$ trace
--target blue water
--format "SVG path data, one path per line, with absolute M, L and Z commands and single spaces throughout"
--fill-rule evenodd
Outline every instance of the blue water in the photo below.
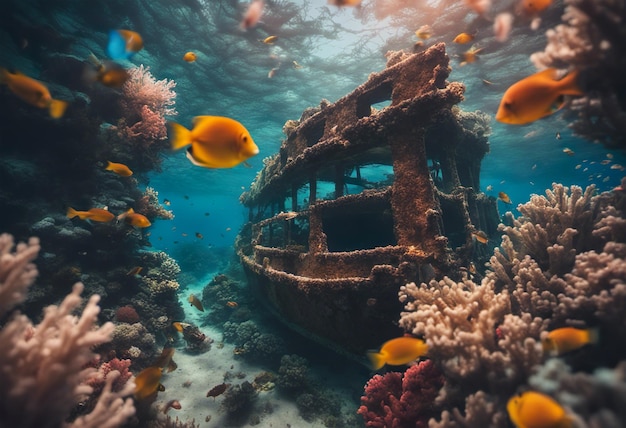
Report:
M 369 74 L 385 69 L 385 52 L 391 49 L 411 51 L 417 39 L 413 32 L 426 23 L 433 27 L 433 37 L 425 41 L 426 46 L 445 41 L 452 71 L 448 79 L 466 85 L 465 100 L 458 106 L 465 111 L 479 110 L 494 116 L 506 87 L 537 71 L 528 56 L 545 48 L 545 31 L 559 23 L 564 4 L 557 2 L 546 13 L 538 30 L 531 32 L 526 21 L 518 21 L 506 43 L 494 40 L 491 22 L 480 20 L 460 1 L 431 1 L 417 6 L 418 12 L 397 7 L 404 2 L 365 0 L 361 9 L 329 7 L 324 0 L 299 1 L 267 0 L 267 14 L 258 26 L 245 32 L 237 27 L 248 2 L 204 0 L 127 2 L 113 1 L 7 0 L 4 17 L 0 19 L 0 65 L 44 80 L 51 75 L 59 77 L 50 83 L 53 94 L 74 100 L 74 105 L 96 103 L 80 91 L 67 89 L 74 76 L 45 69 L 56 55 L 82 63 L 91 54 L 104 59 L 108 30 L 129 27 L 141 33 L 146 47 L 121 65 L 125 67 L 148 65 L 154 78 L 176 81 L 176 114 L 166 118 L 190 127 L 195 115 L 219 115 L 235 118 L 249 130 L 261 152 L 245 164 L 228 169 L 210 169 L 193 166 L 182 151 L 162 150 L 160 168 L 139 176 L 139 188 L 153 187 L 159 194 L 159 201 L 175 214 L 172 220 L 155 219 L 147 237 L 152 250 L 162 250 L 182 260 L 188 250 L 216 258 L 202 271 L 194 272 L 193 283 L 185 283 L 178 298 L 185 304 L 187 290 L 200 295 L 206 282 L 228 269 L 236 235 L 248 219 L 248 210 L 239 203 L 240 194 L 249 189 L 265 158 L 277 153 L 284 138 L 282 128 L 287 120 L 297 120 L 305 108 L 317 106 L 323 98 L 333 103 L 367 80 Z M 497 201 L 500 216 L 527 202 L 532 194 L 542 194 L 555 183 L 585 187 L 592 184 L 600 191 L 609 191 L 620 184 L 626 164 L 626 153 L 574 135 L 568 125 L 573 120 L 566 109 L 522 127 L 491 121 L 490 150 L 481 163 L 480 190 L 496 198 L 499 191 L 510 195 L 512 206 Z M 28 192 L 3 193 L 0 188 L 1 231 L 28 236 L 32 224 L 49 215 L 63 218 L 68 201 L 81 201 L 88 208 L 98 183 L 91 188 L 30 197 Z M 88 153 L 90 166 L 106 159 L 92 159 L 102 141 L 90 133 L 81 136 L 81 152 L 36 132 L 48 119 L 27 112 L 28 121 L 21 123 L 31 140 L 46 144 L 46 151 L 58 144 L 61 161 L 55 161 L 47 178 L 40 179 L 41 186 L 85 165 L 81 157 Z M 45 163 L 37 150 L 19 152 L 23 131 L 0 118 L 0 147 L 5 157 Z M 328 376 L 337 369 L 333 364 L 354 365 L 327 350 L 320 356 L 319 346 L 292 341 Z M 476 43 L 485 48 L 477 62 L 461 67 L 461 54 L 470 47 L 450 43 L 456 34 L 470 27 L 478 31 Z M 345 399 L 355 404 L 370 373 L 361 367 L 351 367 L 352 396 Z M 378 183 L 392 173 L 389 166 L 371 165 L 362 170 L 363 178 Z M 196 51 L 199 60 L 188 64 L 181 59 L 186 51 Z M 334 190 L 334 183 L 318 186 L 318 197 Z M 273 33 L 280 37 L 274 46 L 260 41 Z M 104 127 L 113 125 L 111 118 L 97 117 Z M 68 254 L 86 253 L 68 243 Z M 362 189 L 348 184 L 347 193 L 357 193 Z M 307 189 L 300 189 L 299 201 L 309 196 Z M 46 296 L 41 303 L 52 303 L 57 296 Z M 122 303 L 107 301 L 110 310 Z M 2 99 L 12 96 L 3 86 Z M 394 13 L 382 13 L 387 4 Z M 267 77 L 271 69 L 277 70 L 272 78 Z M 67 266 L 75 262 L 69 255 Z

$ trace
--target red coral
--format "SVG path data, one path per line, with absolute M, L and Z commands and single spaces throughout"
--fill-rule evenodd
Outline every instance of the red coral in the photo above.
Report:
M 409 368 L 405 373 L 391 372 L 384 375 L 376 375 L 370 379 L 365 387 L 365 394 L 361 399 L 362 404 L 357 412 L 363 416 L 367 427 L 384 428 L 426 428 L 431 417 L 435 415 L 433 402 L 444 383 L 444 379 L 441 373 L 429 359 Z
M 118 308 L 115 314 L 117 321 L 122 322 L 133 324 L 134 323 L 139 322 L 140 318 L 138 314 L 135 309 L 129 305 Z

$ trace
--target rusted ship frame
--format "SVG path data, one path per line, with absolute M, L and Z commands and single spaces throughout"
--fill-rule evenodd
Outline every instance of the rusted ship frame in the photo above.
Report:
M 396 53 L 390 56 L 385 70 L 370 75 L 368 81 L 333 104 L 324 103 L 315 111 L 306 111 L 299 122 L 289 121 L 283 129 L 287 135 L 277 155 L 264 160 L 264 167 L 240 201 L 249 208 L 249 221 L 237 238 L 237 250 L 250 281 L 277 315 L 295 329 L 335 349 L 358 355 L 401 333 L 396 324 L 402 309 L 397 294 L 399 287 L 410 281 L 420 281 L 443 275 L 458 277 L 461 270 L 488 253 L 472 240 L 472 231 L 479 230 L 495 234 L 498 222 L 495 200 L 479 192 L 480 161 L 488 151 L 488 118 L 483 113 L 463 113 L 455 106 L 463 99 L 464 85 L 446 82 L 450 70 L 444 44 L 438 44 L 423 52 L 410 55 Z M 386 167 L 392 172 L 382 179 L 371 172 Z M 378 111 L 374 107 L 385 102 L 390 103 Z

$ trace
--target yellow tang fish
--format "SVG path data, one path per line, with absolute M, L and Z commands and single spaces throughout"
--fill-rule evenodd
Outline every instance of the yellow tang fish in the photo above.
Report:
M 97 208 L 92 208 L 87 211 L 78 211 L 69 206 L 66 216 L 69 218 L 79 217 L 79 219 L 84 220 L 89 220 L 97 222 L 109 222 L 116 218 L 114 214 L 105 209 Z
M 507 410 L 511 420 L 517 428 L 567 428 L 571 427 L 571 420 L 561 405 L 549 396 L 533 391 L 528 391 L 518 395 L 514 396 L 507 402 Z
M 368 356 L 371 362 L 373 369 L 376 370 L 382 367 L 386 364 L 393 365 L 403 365 L 411 362 L 426 354 L 428 350 L 427 344 L 421 339 L 406 336 L 389 340 L 383 344 L 379 352 L 368 352 Z
M 133 174 L 132 170 L 130 170 L 128 166 L 125 165 L 120 163 L 116 163 L 108 161 L 108 165 L 105 169 L 113 172 L 121 176 L 127 177 L 132 175 Z
M 6 84 L 11 91 L 18 97 L 29 104 L 41 108 L 47 108 L 50 116 L 56 119 L 62 117 L 67 107 L 68 103 L 64 101 L 53 99 L 47 87 L 42 83 L 34 79 L 17 72 L 12 74 L 7 70 L 0 67 L 0 84 Z
M 197 309 L 202 312 L 204 312 L 204 309 L 202 304 L 200 300 L 193 294 L 191 294 L 188 298 L 188 302 Z
M 579 329 L 571 327 L 564 327 L 552 331 L 542 340 L 542 344 L 544 351 L 549 352 L 555 355 L 558 355 L 578 349 L 588 344 L 594 344 L 598 342 L 599 337 L 597 329 L 590 328 L 588 329 Z
M 190 63 L 194 62 L 197 60 L 197 56 L 194 52 L 188 51 L 190 52 L 186 52 L 183 57 L 183 60 Z
M 131 208 L 126 212 L 118 215 L 117 220 L 119 221 L 124 220 L 126 223 L 139 228 L 145 228 L 151 226 L 151 222 L 144 215 L 137 213 Z
M 171 136 L 170 140 L 173 149 L 176 150 L 188 145 L 192 145 L 187 151 L 187 158 L 195 165 L 210 168 L 231 168 L 259 153 L 259 149 L 244 126 L 234 119 L 218 116 L 199 116 L 194 118 L 193 122 L 194 128 L 190 130 L 174 122 L 169 122 Z
M 552 114 L 563 106 L 562 95 L 584 95 L 577 83 L 578 71 L 573 71 L 560 80 L 557 80 L 557 70 L 552 67 L 518 81 L 506 90 L 496 114 L 496 120 L 504 123 L 521 125 L 529 123 Z
M 479 58 L 478 55 L 481 51 L 482 53 L 483 48 L 480 48 L 475 45 L 472 46 L 472 47 L 462 54 L 463 59 L 464 60 L 460 62 L 459 66 L 464 66 L 468 64 L 476 62 Z
M 471 33 L 473 34 L 463 32 L 463 33 L 458 34 L 453 40 L 454 43 L 463 44 L 469 43 L 470 42 L 474 40 L 475 36 L 475 34 Z

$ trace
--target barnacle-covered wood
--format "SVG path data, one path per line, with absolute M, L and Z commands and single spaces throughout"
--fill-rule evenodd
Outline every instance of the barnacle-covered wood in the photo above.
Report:
M 390 55 L 386 70 L 370 75 L 368 81 L 334 103 L 323 102 L 318 109 L 306 109 L 299 121 L 288 121 L 283 129 L 287 135 L 277 155 L 264 159 L 264 167 L 240 201 L 250 209 L 249 221 L 238 237 L 237 248 L 251 283 L 258 288 L 273 311 L 294 328 L 340 350 L 360 354 L 401 333 L 396 324 L 401 307 L 397 298 L 399 287 L 410 281 L 424 281 L 443 275 L 458 277 L 462 266 L 468 266 L 481 252 L 472 239 L 471 232 L 478 229 L 496 234 L 498 220 L 495 202 L 479 192 L 480 162 L 488 150 L 488 120 L 485 114 L 461 112 L 455 105 L 463 100 L 464 85 L 446 82 L 450 70 L 444 44 L 438 44 L 423 52 L 410 55 L 396 52 Z M 387 167 L 392 172 L 390 180 L 373 181 L 359 173 L 372 165 Z M 361 186 L 361 192 L 349 192 L 347 185 Z

